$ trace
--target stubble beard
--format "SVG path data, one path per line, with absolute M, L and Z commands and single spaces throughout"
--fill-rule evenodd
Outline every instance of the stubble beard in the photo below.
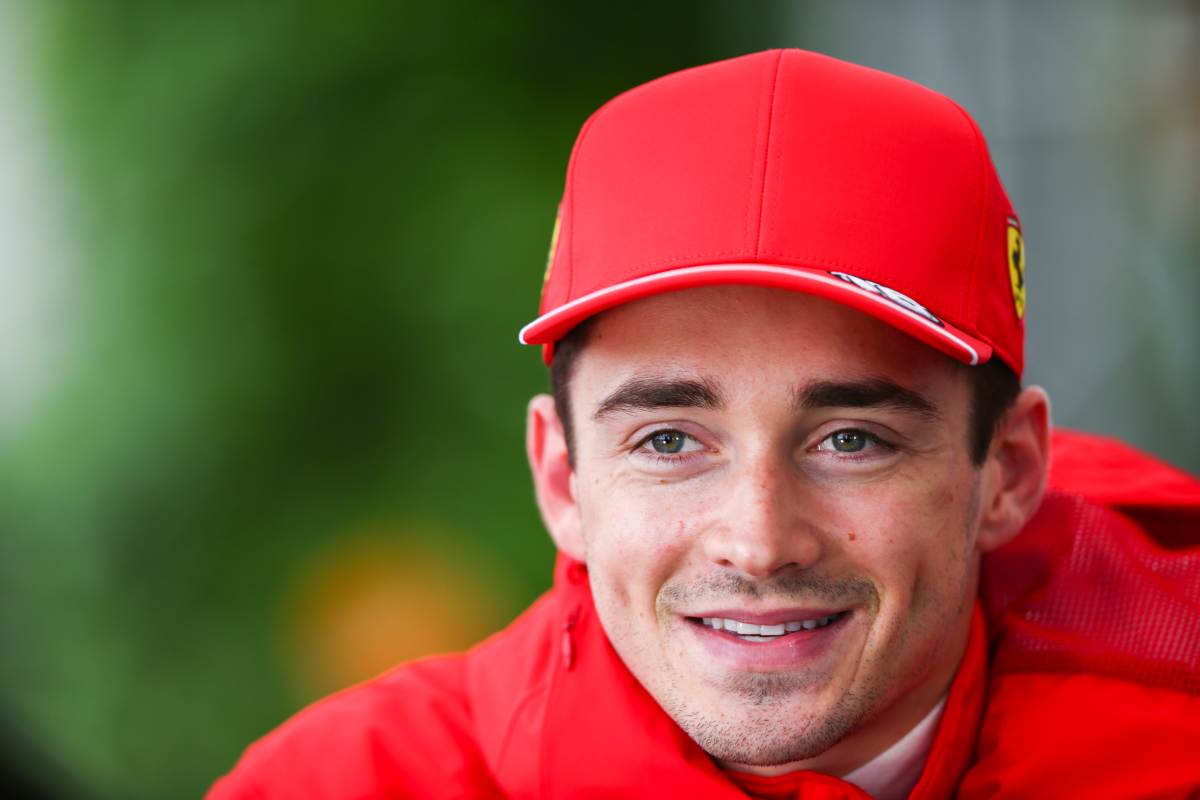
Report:
M 750 766 L 775 766 L 813 758 L 825 752 L 863 724 L 876 706 L 881 692 L 873 690 L 865 696 L 849 691 L 839 697 L 833 708 L 823 713 L 804 715 L 789 709 L 788 701 L 796 695 L 792 691 L 773 686 L 750 703 L 734 709 L 737 717 L 702 713 L 669 688 L 663 700 L 663 707 L 685 733 L 710 755 L 719 761 Z
M 716 685 L 710 684 L 727 703 L 727 711 L 697 708 L 696 698 L 685 695 L 682 679 L 672 667 L 662 673 L 657 699 L 665 711 L 702 749 L 720 761 L 752 766 L 775 766 L 819 756 L 862 725 L 876 710 L 887 693 L 887 686 L 871 686 L 862 691 L 847 690 L 841 693 L 831 708 L 805 711 L 805 702 L 836 678 L 826 674 L 741 673 L 723 676 Z M 831 580 L 805 574 L 767 585 L 755 583 L 731 575 L 686 586 L 665 584 L 658 598 L 661 625 L 672 617 L 664 610 L 699 596 L 727 597 L 734 596 L 783 596 L 807 601 L 816 598 L 834 604 L 855 605 L 867 613 L 879 609 L 879 592 L 872 582 L 861 578 Z

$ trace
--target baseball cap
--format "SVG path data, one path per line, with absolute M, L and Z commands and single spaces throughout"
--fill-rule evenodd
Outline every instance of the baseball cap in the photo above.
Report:
M 551 363 L 554 343 L 589 316 L 642 297 L 702 285 L 747 283 L 819 295 L 877 318 L 960 361 L 974 366 L 996 356 L 1020 375 L 1023 367 L 1024 253 L 1020 225 L 993 166 L 983 137 L 972 118 L 949 98 L 903 78 L 801 49 L 764 51 L 673 73 L 616 96 L 587 119 L 574 146 L 554 232 L 538 317 L 520 330 L 521 343 L 543 345 L 545 362 Z

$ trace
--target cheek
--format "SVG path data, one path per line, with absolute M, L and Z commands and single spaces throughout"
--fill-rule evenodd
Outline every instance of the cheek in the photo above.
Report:
M 927 489 L 913 501 L 909 510 L 913 519 L 922 521 L 909 531 L 915 545 L 905 557 L 909 565 L 913 616 L 928 616 L 960 615 L 974 588 L 974 542 L 976 507 L 973 481 L 949 481 Z
M 580 497 L 583 531 L 591 580 L 598 593 L 603 592 L 607 604 L 635 608 L 640 613 L 652 613 L 658 588 L 687 561 L 700 524 L 695 505 L 667 487 L 630 487 L 614 484 L 594 483 Z
M 848 559 L 872 575 L 885 595 L 891 595 L 891 601 L 921 606 L 957 592 L 970 565 L 973 542 L 973 507 L 971 484 L 945 481 L 916 483 L 889 489 L 878 487 L 866 489 L 851 498 L 840 496 L 834 509 L 827 509 L 824 515 L 829 536 L 842 550 Z

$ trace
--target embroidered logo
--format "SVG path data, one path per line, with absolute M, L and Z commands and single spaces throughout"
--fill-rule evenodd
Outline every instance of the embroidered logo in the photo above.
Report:
M 1018 318 L 1023 318 L 1026 300 L 1025 274 L 1026 260 L 1023 239 L 1018 220 L 1009 216 L 1007 232 L 1007 261 L 1012 290 L 1014 305 Z

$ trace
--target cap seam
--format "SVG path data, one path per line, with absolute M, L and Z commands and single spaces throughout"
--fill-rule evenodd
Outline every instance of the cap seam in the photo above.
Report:
M 569 218 L 565 221 L 567 229 L 567 281 L 565 297 L 570 300 L 574 284 L 575 263 L 574 258 L 575 230 L 574 222 L 575 208 L 575 180 L 578 162 L 582 157 L 582 153 L 589 131 L 600 114 L 617 98 L 613 98 L 598 108 L 585 122 L 582 128 L 568 169 L 567 184 L 567 205 Z
M 760 92 L 757 97 L 754 113 L 754 136 L 751 157 L 750 179 L 745 201 L 745 210 L 742 221 L 742 233 L 741 240 L 745 246 L 749 247 L 750 232 L 754 213 L 753 205 L 755 173 L 753 166 L 755 156 L 759 150 L 760 133 L 762 128 L 761 117 L 764 93 Z
M 780 204 L 787 179 L 787 166 L 784 162 L 789 153 L 785 147 L 777 147 L 774 156 L 776 180 L 772 186 L 776 205 Z M 778 103 L 773 108 L 773 122 L 775 110 L 779 115 L 779 125 L 783 125 L 785 130 L 791 129 L 790 114 L 794 104 L 789 104 L 786 92 L 780 97 L 777 91 Z M 765 226 L 769 241 L 778 241 L 777 230 L 780 224 L 778 214 L 774 214 L 767 218 Z M 762 240 L 763 226 L 760 226 L 760 235 L 759 246 L 756 250 L 762 258 L 766 254 L 762 253 Z M 764 209 L 766 202 L 766 188 L 764 184 Z
M 778 80 L 785 50 L 779 50 L 777 56 L 769 90 L 769 108 L 766 134 L 762 158 L 762 184 L 759 192 L 757 221 L 755 235 L 754 252 L 757 256 L 760 251 L 763 235 L 763 223 L 768 181 L 772 135 L 774 131 Z
M 972 258 L 970 282 L 968 288 L 966 316 L 975 323 L 974 327 L 978 328 L 979 307 L 977 286 L 982 268 L 980 260 L 986 227 L 988 191 L 987 170 L 988 154 L 980 131 L 968 113 L 954 100 L 946 98 L 966 122 L 975 142 L 979 168 L 979 208 L 974 250 Z

